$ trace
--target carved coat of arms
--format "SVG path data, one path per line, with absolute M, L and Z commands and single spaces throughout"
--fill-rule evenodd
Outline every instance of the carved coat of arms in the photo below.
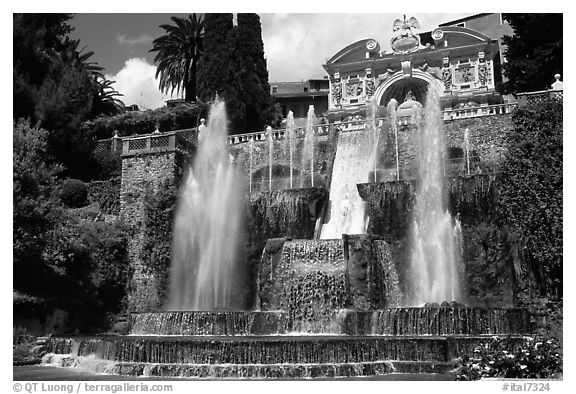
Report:
M 404 20 L 396 19 L 393 24 L 393 35 L 391 41 L 391 46 L 394 53 L 401 54 L 405 54 L 417 51 L 420 45 L 420 37 L 416 33 L 420 28 L 419 22 L 416 18 L 412 17 L 410 19 L 406 19 L 406 15 L 404 15 Z

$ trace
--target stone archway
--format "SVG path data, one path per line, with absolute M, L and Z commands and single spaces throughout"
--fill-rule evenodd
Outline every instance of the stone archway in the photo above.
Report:
M 428 73 L 418 70 L 412 70 L 412 77 L 406 77 L 402 71 L 398 71 L 389 78 L 381 85 L 377 89 L 375 93 L 375 98 L 380 106 L 386 106 L 392 97 L 400 104 L 403 102 L 409 90 L 416 96 L 416 100 L 424 105 L 427 92 L 430 86 L 443 92 L 444 88 L 443 84 L 437 79 Z

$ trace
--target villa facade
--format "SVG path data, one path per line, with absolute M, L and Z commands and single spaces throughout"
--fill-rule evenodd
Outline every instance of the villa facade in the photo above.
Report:
M 332 120 L 343 120 L 349 116 L 364 112 L 367 104 L 375 101 L 380 106 L 385 106 L 393 99 L 402 104 L 408 97 L 422 104 L 429 88 L 437 89 L 441 95 L 441 105 L 443 110 L 485 106 L 504 103 L 503 97 L 496 91 L 497 83 L 502 80 L 500 49 L 499 41 L 484 34 L 466 27 L 456 26 L 442 26 L 429 33 L 419 34 L 419 25 L 416 18 L 395 20 L 393 28 L 393 37 L 390 42 L 389 49 L 384 49 L 375 39 L 365 39 L 349 45 L 331 57 L 323 67 L 329 75 L 330 88 L 328 117 Z

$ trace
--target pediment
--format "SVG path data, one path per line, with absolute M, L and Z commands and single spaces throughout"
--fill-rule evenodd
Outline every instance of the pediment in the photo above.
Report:
M 459 47 L 468 46 L 486 43 L 488 43 L 492 40 L 487 36 L 474 30 L 468 28 L 460 27 L 447 26 L 435 29 L 432 33 L 432 37 L 436 44 L 436 49 L 442 48 Z
M 337 53 L 331 58 L 327 61 L 327 65 L 338 64 L 343 64 L 364 61 L 362 60 L 366 60 L 366 52 L 369 52 L 373 55 L 377 56 L 380 50 L 380 47 L 376 40 L 370 38 L 361 40 L 349 45 L 341 50 Z

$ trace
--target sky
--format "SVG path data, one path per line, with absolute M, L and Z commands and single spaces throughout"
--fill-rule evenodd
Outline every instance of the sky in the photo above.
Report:
M 379 42 L 382 50 L 389 50 L 393 21 L 403 15 L 399 13 L 380 14 L 375 13 L 260 13 L 262 35 L 270 82 L 305 80 L 311 78 L 321 78 L 326 74 L 322 66 L 331 57 L 341 49 L 359 40 L 373 38 Z M 154 54 L 150 52 L 153 40 L 163 34 L 162 24 L 171 24 L 170 16 L 187 17 L 188 13 L 121 13 L 111 14 L 77 13 L 71 21 L 74 30 L 71 34 L 72 38 L 81 40 L 81 46 L 95 53 L 91 59 L 104 67 L 107 78 L 116 82 L 114 88 L 125 96 L 121 98 L 126 105 L 137 104 L 145 110 L 161 107 L 169 96 L 160 92 L 155 78 L 156 68 L 153 61 Z M 421 24 L 421 31 L 431 31 L 441 23 L 467 16 L 474 13 L 446 13 L 442 14 L 408 13 L 408 17 L 415 16 Z

